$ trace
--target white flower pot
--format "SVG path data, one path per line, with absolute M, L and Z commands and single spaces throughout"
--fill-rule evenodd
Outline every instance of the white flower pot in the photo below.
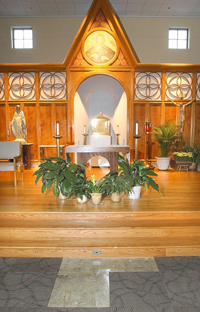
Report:
M 84 194 L 82 197 L 82 199 L 78 197 L 77 198 L 77 202 L 81 204 L 84 203 L 85 203 L 89 200 L 88 199 Z
M 194 161 L 191 165 L 190 167 L 189 165 L 189 170 L 196 171 L 197 169 L 197 163 L 194 163 Z
M 168 170 L 168 168 L 170 164 L 170 159 L 172 158 L 168 157 L 156 157 L 158 169 L 161 170 Z
M 131 199 L 138 199 L 140 198 L 141 190 L 141 186 L 134 186 L 133 188 L 132 186 L 132 191 L 130 192 L 128 192 L 128 198 Z

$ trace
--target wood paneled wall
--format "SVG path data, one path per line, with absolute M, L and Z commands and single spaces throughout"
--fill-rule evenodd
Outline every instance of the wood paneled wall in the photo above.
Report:
M 13 117 L 16 105 L 20 104 L 27 121 L 28 142 L 33 143 L 31 150 L 32 161 L 39 159 L 39 145 L 55 144 L 56 140 L 52 137 L 56 135 L 56 121 L 59 120 L 62 137 L 59 144 L 74 144 L 74 98 L 79 85 L 87 78 L 97 75 L 106 75 L 114 78 L 122 85 L 127 97 L 127 124 L 125 125 L 127 133 L 127 143 L 131 150 L 131 158 L 134 157 L 135 142 L 133 137 L 135 133 L 135 122 L 139 122 L 139 144 L 138 158 L 146 158 L 146 146 L 145 121 L 151 122 L 151 132 L 156 124 L 160 124 L 170 118 L 175 123 L 179 123 L 179 108 L 170 102 L 170 99 L 178 101 L 178 91 L 186 91 L 186 96 L 184 102 L 187 103 L 192 99 L 196 100 L 184 109 L 186 117 L 183 136 L 186 144 L 200 144 L 200 65 L 174 64 L 144 64 L 140 63 L 119 21 L 107 0 L 95 0 L 85 18 L 63 63 L 59 64 L 0 64 L 0 90 L 4 90 L 4 94 L 0 93 L 0 140 L 15 140 L 10 130 L 10 123 Z M 97 64 L 88 60 L 84 53 L 84 43 L 87 37 L 96 31 L 102 31 L 110 33 L 117 46 L 115 59 L 107 63 Z M 9 77 L 15 77 L 15 73 L 22 75 L 27 72 L 27 81 L 30 81 L 30 98 L 12 97 L 15 90 L 13 87 L 11 96 Z M 154 158 L 158 153 L 158 147 L 150 134 L 150 149 L 149 157 Z M 58 78 L 58 87 L 51 81 L 51 87 L 53 91 L 49 90 L 49 97 L 44 94 L 49 88 L 49 81 Z M 61 88 L 60 97 L 54 94 L 56 88 Z M 21 86 L 19 81 L 18 85 L 19 91 Z

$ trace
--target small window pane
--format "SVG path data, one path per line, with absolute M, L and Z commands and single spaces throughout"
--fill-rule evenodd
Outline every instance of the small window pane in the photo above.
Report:
M 23 40 L 15 40 L 14 48 L 18 49 L 22 49 L 23 47 Z
M 187 48 L 187 44 L 186 40 L 179 40 L 178 43 L 178 49 L 186 49 Z
M 23 39 L 23 30 L 14 30 L 14 38 L 17 39 Z
M 169 40 L 169 47 L 168 45 L 169 49 L 177 49 L 177 41 L 175 40 Z
M 187 39 L 187 31 L 185 30 L 179 30 L 178 35 L 178 39 Z
M 177 36 L 177 30 L 169 30 L 169 39 L 177 39 L 178 34 Z
M 32 42 L 31 40 L 27 40 L 25 41 L 24 42 L 24 48 L 32 48 L 33 47 Z
M 32 30 L 24 30 L 24 39 L 32 39 Z

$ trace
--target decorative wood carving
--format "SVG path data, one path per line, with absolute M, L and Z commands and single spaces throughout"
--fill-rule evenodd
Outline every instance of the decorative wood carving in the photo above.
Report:
M 88 63 L 87 63 L 83 56 L 82 51 L 80 50 L 77 55 L 76 60 L 75 58 L 73 65 L 71 66 L 92 66 Z
M 46 73 L 40 73 L 40 99 L 65 99 L 67 98 L 66 91 L 66 73 L 62 72 L 54 72 L 49 73 L 45 72 Z
M 35 74 L 30 72 L 31 73 L 27 73 L 22 72 L 18 73 L 9 73 L 9 99 L 12 100 L 17 100 L 26 99 L 31 100 L 35 99 Z
M 91 29 L 99 27 L 101 27 L 105 28 L 110 29 L 110 27 L 106 18 L 105 15 L 104 15 L 102 10 L 100 9 L 91 27 Z
M 190 73 L 178 73 L 180 72 L 174 73 L 175 72 L 171 73 L 167 73 L 166 76 L 166 99 L 180 99 L 180 94 L 183 93 L 184 95 L 184 99 L 186 100 L 191 99 L 192 95 L 192 74 Z
M 4 88 L 4 84 L 3 73 L 0 73 L 0 100 L 4 100 L 5 98 Z
M 119 54 L 116 60 L 112 65 L 113 66 L 128 66 L 128 64 L 124 55 L 121 50 L 120 48 Z

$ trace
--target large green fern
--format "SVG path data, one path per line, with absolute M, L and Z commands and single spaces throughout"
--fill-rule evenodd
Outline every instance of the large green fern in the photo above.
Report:
M 171 124 L 171 119 L 169 119 L 163 124 L 161 124 L 154 127 L 153 132 L 154 137 L 158 143 L 161 150 L 161 155 L 162 157 L 166 157 L 168 154 L 168 153 L 172 147 L 175 143 L 175 142 L 179 137 L 177 133 L 178 127 L 179 126 L 175 124 Z

